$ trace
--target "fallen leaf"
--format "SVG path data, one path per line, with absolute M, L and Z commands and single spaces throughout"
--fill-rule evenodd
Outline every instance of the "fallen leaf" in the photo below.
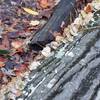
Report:
M 42 64 L 38 61 L 35 61 L 31 63 L 29 67 L 30 70 L 34 70 L 40 65 Z
M 41 51 L 42 55 L 44 55 L 46 57 L 50 56 L 51 52 L 51 48 L 48 46 L 47 46 Z
M 73 41 L 73 37 L 70 32 L 70 26 L 68 26 L 68 27 L 64 29 L 64 33 L 63 34 L 67 37 L 68 41 L 72 42 Z
M 20 96 L 22 94 L 21 90 L 17 90 L 15 96 L 16 94 L 16 97 Z
M 73 24 L 71 24 L 70 27 L 70 31 L 71 35 L 76 36 L 78 35 L 78 31 L 77 27 Z
M 85 25 L 89 23 L 89 22 L 93 17 L 93 13 L 90 12 L 90 14 L 89 12 L 83 21 L 83 25 Z
M 41 54 L 38 54 L 35 58 L 34 56 L 34 60 L 38 61 L 43 59 L 45 57 Z
M 47 8 L 49 5 L 49 4 L 48 0 L 40 0 L 40 2 L 39 2 L 41 7 L 43 8 Z
M 92 12 L 92 6 L 89 4 L 87 4 L 87 5 L 84 9 L 85 12 L 87 13 Z
M 36 26 L 40 24 L 40 21 L 36 20 L 33 21 L 33 19 L 30 23 L 30 25 L 35 26 Z
M 10 48 L 9 40 L 7 36 L 8 35 L 4 35 L 2 41 L 2 43 L 0 45 L 0 50 L 9 50 Z
M 22 48 L 18 48 L 16 51 L 16 53 L 23 53 L 24 51 L 24 49 Z
M 3 76 L 3 74 L 1 70 L 0 73 L 0 80 Z
M 84 19 L 87 15 L 87 13 L 83 10 L 81 10 L 81 13 L 79 15 L 80 18 Z
M 19 41 L 13 41 L 11 44 L 13 48 L 17 49 L 23 46 L 23 42 Z
M 83 21 L 81 17 L 79 17 L 74 20 L 74 24 L 80 26 L 83 24 Z
M 73 37 L 69 31 L 67 33 L 67 27 L 65 33 L 67 37 L 68 42 L 69 41 L 72 42 L 73 41 Z
M 56 36 L 55 41 L 59 43 L 65 38 L 62 36 Z
M 51 47 L 51 48 L 56 49 L 57 49 L 57 48 L 59 45 L 60 44 L 54 41 L 50 43 Z
M 53 32 L 53 35 L 56 39 L 57 36 L 61 36 L 61 33 L 59 32 Z M 51 32 L 52 34 L 52 31 Z
M 23 6 L 23 10 L 30 14 L 35 15 L 39 15 L 39 13 L 38 12 L 33 10 L 29 8 L 24 8 Z
M 59 5 L 57 4 L 62 0 L 55 0 L 54 3 L 55 1 L 55 5 Z
M 4 62 L 0 62 L 0 68 L 6 65 L 5 64 Z
M 16 74 L 17 75 L 21 75 L 19 74 L 27 71 L 28 71 L 28 65 L 26 64 L 21 64 L 19 67 L 14 69 Z

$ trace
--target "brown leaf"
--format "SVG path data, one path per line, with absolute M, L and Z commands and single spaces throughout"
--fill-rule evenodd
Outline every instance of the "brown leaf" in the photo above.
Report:
M 11 48 L 9 46 L 9 41 L 7 36 L 6 34 L 3 38 L 2 44 L 0 45 L 0 49 L 3 50 L 4 50 Z
M 6 60 L 2 57 L 0 57 L 0 68 L 4 66 L 5 66 L 5 62 Z

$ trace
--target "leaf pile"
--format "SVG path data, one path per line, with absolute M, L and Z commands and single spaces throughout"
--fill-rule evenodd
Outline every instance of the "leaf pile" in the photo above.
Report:
M 29 71 L 29 69 L 28 67 L 31 61 L 32 61 L 35 54 L 28 47 L 28 43 L 30 42 L 30 38 L 34 35 L 36 31 L 43 27 L 50 17 L 53 11 L 53 9 L 56 5 L 56 4 L 55 0 L 1 0 L 0 3 L 0 75 L 3 77 L 0 77 L 0 86 L 9 83 L 10 80 L 11 82 L 11 78 L 16 76 L 16 77 L 23 73 L 27 71 Z

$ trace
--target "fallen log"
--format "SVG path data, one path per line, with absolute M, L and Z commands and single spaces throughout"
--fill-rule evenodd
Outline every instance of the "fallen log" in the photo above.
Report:
M 70 18 L 72 15 L 72 19 L 71 17 L 72 21 L 77 15 L 76 10 L 75 12 L 76 6 L 76 0 L 61 0 L 60 2 L 54 11 L 53 15 L 52 15 L 47 24 L 32 37 L 30 46 L 32 49 L 38 51 L 36 50 L 41 50 L 43 47 L 44 46 L 48 43 L 49 43 L 54 40 L 54 36 L 53 33 L 55 32 L 59 32 L 61 29 L 61 25 L 63 21 L 66 22 L 66 25 L 70 24 Z
M 59 32 L 61 30 L 61 26 L 62 22 L 66 22 L 66 26 L 72 22 L 70 21 L 73 21 L 77 16 L 78 15 L 77 8 L 79 8 L 80 5 L 80 8 L 83 4 L 83 6 L 86 5 L 86 4 L 91 2 L 93 0 L 61 0 L 55 9 L 53 14 L 46 25 L 41 29 L 32 37 L 30 45 L 31 49 L 35 50 L 36 51 L 42 50 L 44 46 L 54 40 L 55 38 L 53 34 L 55 33 L 53 32 Z

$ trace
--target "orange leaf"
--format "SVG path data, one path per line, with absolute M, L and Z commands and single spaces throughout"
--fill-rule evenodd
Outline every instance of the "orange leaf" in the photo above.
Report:
M 85 12 L 87 13 L 92 12 L 92 7 L 89 3 L 84 9 Z

